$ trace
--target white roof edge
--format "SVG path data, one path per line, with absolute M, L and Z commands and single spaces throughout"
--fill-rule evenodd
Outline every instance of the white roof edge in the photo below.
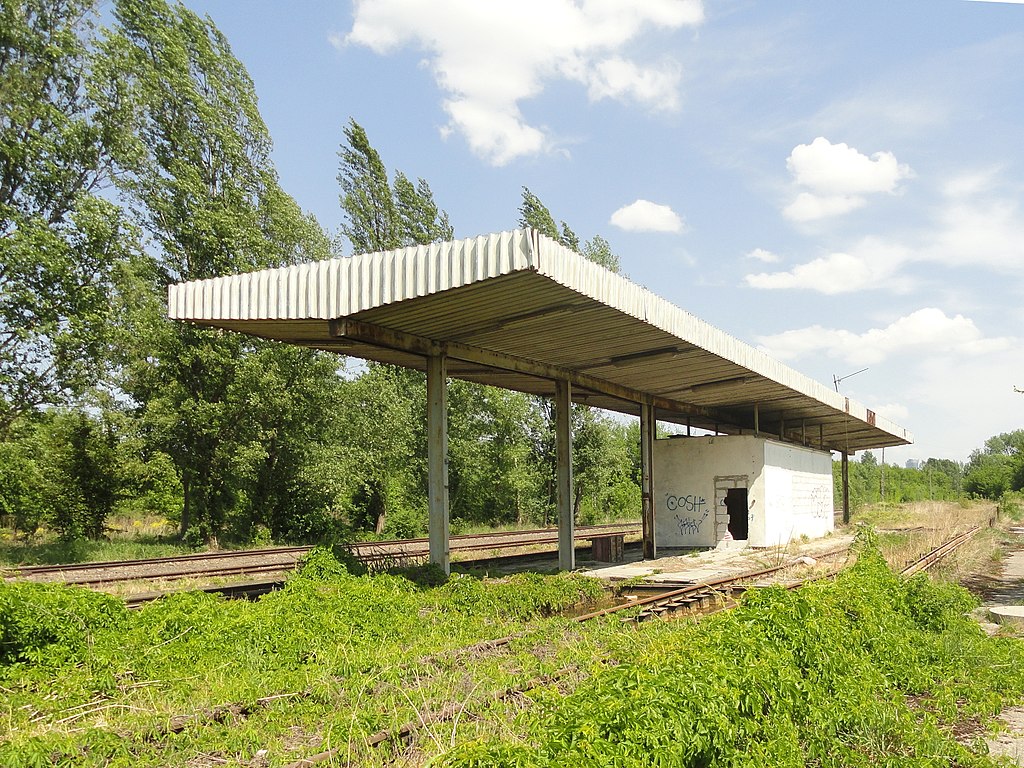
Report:
M 913 436 L 906 429 L 872 412 L 865 406 L 796 371 L 756 348 L 732 336 L 643 287 L 585 258 L 568 248 L 542 235 L 537 235 L 540 258 L 539 272 L 565 286 L 615 308 L 751 371 L 820 401 L 837 410 L 846 412 L 858 420 L 869 423 L 890 434 L 913 442 Z
M 334 319 L 369 309 L 521 271 L 535 271 L 572 290 L 643 321 L 718 356 L 908 442 L 914 441 L 911 433 L 901 427 L 715 327 L 643 287 L 591 261 L 534 230 L 519 229 L 453 241 L 352 256 L 170 285 L 168 291 L 168 315 L 171 319 L 192 321 Z
M 465 285 L 514 272 L 537 269 L 536 233 L 529 230 L 513 230 L 454 241 L 358 255 L 221 277 L 172 284 L 168 290 L 168 316 L 178 320 L 263 320 L 334 319 L 375 307 Z

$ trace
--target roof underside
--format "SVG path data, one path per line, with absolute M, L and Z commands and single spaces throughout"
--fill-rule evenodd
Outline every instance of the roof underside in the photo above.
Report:
M 848 452 L 911 443 L 913 437 L 904 429 L 715 328 L 656 295 L 532 231 L 520 230 L 483 237 L 180 284 L 169 288 L 169 317 L 405 367 L 425 369 L 428 354 L 446 354 L 450 377 L 546 396 L 554 394 L 554 378 L 570 380 L 574 401 L 637 416 L 643 401 L 655 405 L 658 419 L 731 434 L 754 432 L 821 448 Z

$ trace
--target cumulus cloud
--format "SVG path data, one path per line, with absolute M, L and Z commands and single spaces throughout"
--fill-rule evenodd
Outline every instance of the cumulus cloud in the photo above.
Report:
M 805 189 L 783 211 L 784 216 L 795 221 L 811 221 L 843 214 L 866 204 L 865 194 L 894 193 L 900 180 L 910 177 L 912 172 L 909 166 L 899 163 L 891 152 L 877 152 L 869 157 L 844 143 L 833 144 L 825 137 L 818 137 L 810 144 L 801 144 L 793 149 L 787 161 L 787 166 L 796 185 Z
M 774 357 L 784 360 L 823 354 L 855 366 L 877 364 L 896 354 L 929 353 L 939 352 L 944 356 L 951 355 L 974 356 L 1013 348 L 1014 340 L 1005 337 L 985 338 L 972 320 L 959 314 L 949 318 L 941 309 L 927 307 L 900 318 L 884 328 L 871 329 L 859 334 L 847 330 L 828 328 L 817 325 L 758 338 L 759 347 Z
M 847 251 L 831 253 L 782 271 L 748 274 L 745 278 L 746 285 L 761 289 L 801 289 L 834 294 L 882 288 L 892 291 L 905 291 L 915 286 L 907 267 L 927 264 L 970 269 L 987 269 L 1001 274 L 1024 275 L 1024 213 L 1021 209 L 1020 190 L 1001 183 L 996 170 L 984 169 L 955 176 L 941 185 L 943 198 L 932 210 L 932 224 L 921 231 L 905 234 L 900 241 L 873 237 L 864 239 Z
M 782 259 L 776 254 L 763 248 L 757 248 L 746 254 L 746 258 L 752 259 L 766 263 L 777 263 Z
M 642 232 L 663 232 L 678 233 L 684 229 L 682 218 L 667 205 L 659 204 L 639 198 L 633 203 L 616 210 L 611 216 L 610 223 L 614 226 L 627 231 Z
M 384 56 L 409 45 L 422 51 L 440 89 L 447 95 L 442 103 L 450 119 L 445 131 L 463 134 L 474 152 L 495 165 L 504 165 L 516 158 L 538 153 L 549 147 L 552 139 L 541 128 L 528 124 L 519 104 L 543 91 L 547 83 L 561 79 L 583 84 L 591 100 L 612 99 L 635 102 L 649 109 L 678 109 L 680 69 L 674 61 L 641 62 L 629 57 L 627 49 L 651 29 L 672 30 L 700 25 L 704 18 L 702 0 L 647 0 L 643 3 L 625 3 L 602 0 L 493 0 L 483 3 L 478 0 L 356 0 L 352 30 L 344 37 L 328 36 L 334 46 L 363 45 Z
M 850 252 L 836 252 L 793 267 L 790 271 L 750 274 L 745 277 L 745 281 L 750 287 L 767 290 L 790 289 L 800 289 L 811 290 L 830 295 L 854 292 L 867 289 L 882 288 L 898 291 L 905 290 L 909 284 L 906 279 L 897 275 L 899 268 L 910 259 L 910 253 L 903 247 L 868 237 Z

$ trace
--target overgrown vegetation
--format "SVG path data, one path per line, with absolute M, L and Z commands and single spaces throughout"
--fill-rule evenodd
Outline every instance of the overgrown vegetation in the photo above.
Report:
M 460 575 L 433 587 L 392 575 L 354 576 L 325 550 L 315 551 L 285 589 L 252 603 L 224 601 L 202 593 L 179 594 L 130 613 L 115 599 L 68 586 L 0 584 L 0 764 L 8 767 L 178 765 L 208 759 L 243 765 L 279 765 L 335 747 L 338 761 L 372 765 L 394 761 L 392 747 L 368 748 L 369 736 L 453 707 L 466 713 L 418 733 L 409 762 L 454 766 L 660 765 L 992 766 L 978 737 L 988 717 L 1024 696 L 1024 642 L 1013 637 L 987 637 L 965 613 L 975 604 L 967 591 L 919 576 L 905 582 L 890 571 L 868 535 L 854 566 L 836 579 L 790 591 L 774 588 L 751 591 L 738 609 L 702 619 L 623 626 L 616 617 L 578 625 L 558 612 L 601 595 L 597 582 L 577 576 L 517 576 L 487 582 Z M 952 737 L 967 726 L 976 730 L 964 744 Z M 493 648 L 487 641 L 511 635 L 511 643 Z
M 314 751 L 319 739 L 360 738 L 395 723 L 415 718 L 417 710 L 479 688 L 489 690 L 550 671 L 576 651 L 569 647 L 554 651 L 549 659 L 533 658 L 530 648 L 571 629 L 571 623 L 555 615 L 563 609 L 602 594 L 598 582 L 577 576 L 515 576 L 492 582 L 457 576 L 432 589 L 395 575 L 353 576 L 325 550 L 317 550 L 285 588 L 254 603 L 225 601 L 202 593 L 179 594 L 130 612 L 114 598 L 75 588 L 25 583 L 0 585 L 0 765 L 10 768 L 25 766 L 183 764 L 198 751 L 252 756 L 259 749 L 270 748 L 276 756 Z M 480 641 L 526 630 L 508 670 L 485 659 L 475 660 L 472 671 L 448 652 Z M 216 707 L 231 703 L 233 715 L 218 719 Z M 265 708 L 258 700 L 288 694 Z M 173 730 L 183 720 L 189 727 Z
M 594 667 L 594 674 L 566 697 L 553 688 L 540 692 L 509 733 L 467 739 L 436 762 L 448 766 L 561 766 L 565 765 L 668 766 L 990 766 L 982 741 L 961 744 L 953 736 L 954 725 L 989 717 L 1024 694 L 1024 645 L 1017 639 L 987 637 L 965 613 L 975 602 L 960 587 L 933 583 L 921 575 L 904 583 L 888 569 L 872 541 L 863 546 L 856 565 L 833 582 L 814 583 L 792 592 L 777 587 L 749 592 L 738 609 L 694 623 L 653 623 L 622 637 L 615 646 L 619 664 Z

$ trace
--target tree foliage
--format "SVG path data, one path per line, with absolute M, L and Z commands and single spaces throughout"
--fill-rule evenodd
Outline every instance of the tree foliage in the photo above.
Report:
M 599 235 L 595 235 L 589 240 L 581 243 L 577 234 L 563 220 L 560 227 L 556 224 L 553 215 L 536 194 L 524 186 L 522 190 L 522 200 L 519 210 L 519 227 L 531 228 L 582 255 L 586 258 L 616 273 L 620 271 L 619 257 L 612 251 L 609 242 Z
M 0 438 L 6 436 L 17 417 L 39 407 L 67 404 L 101 376 L 110 283 L 114 267 L 134 246 L 134 233 L 120 210 L 100 193 L 110 180 L 112 154 L 124 139 L 123 128 L 98 110 L 92 87 L 95 66 L 93 21 L 95 0 L 30 0 L 22 3 L 4 2 L 0 15 L 3 33 L 0 37 L 0 321 Z
M 123 347 L 121 387 L 138 405 L 138 413 L 154 445 L 173 460 L 182 486 L 181 535 L 218 536 L 230 522 L 249 531 L 252 504 L 259 503 L 267 519 L 279 522 L 291 477 L 283 477 L 287 468 L 297 471 L 295 458 L 286 455 L 302 442 L 281 436 L 299 429 L 316 397 L 309 394 L 331 380 L 333 364 L 317 354 L 166 321 L 165 299 L 167 284 L 327 256 L 330 250 L 321 229 L 281 189 L 270 159 L 271 139 L 259 114 L 253 82 L 216 26 L 182 6 L 158 0 L 122 0 L 115 5 L 116 25 L 104 43 L 106 102 L 132 118 L 133 140 L 118 154 L 120 190 L 156 248 L 151 261 L 136 268 L 134 290 L 125 303 L 124 334 L 142 343 Z M 289 397 L 267 398 L 266 392 L 280 391 L 283 379 L 292 387 Z
M 945 459 L 929 459 L 919 468 L 902 467 L 881 463 L 872 451 L 863 451 L 858 460 L 849 461 L 849 482 L 851 506 L 854 510 L 866 504 L 886 503 L 891 504 L 931 500 L 957 500 L 964 496 L 964 467 L 960 463 Z M 841 466 L 839 462 L 833 462 L 835 509 L 841 509 L 842 499 Z
M 95 26 L 95 0 L 30 0 L 2 6 L 0 192 L 0 519 L 25 534 L 44 526 L 67 538 L 103 536 L 110 515 L 152 516 L 172 521 L 190 543 L 213 538 L 314 540 L 371 531 L 390 536 L 418 535 L 426 527 L 425 390 L 422 373 L 382 365 L 348 366 L 335 356 L 167 320 L 166 294 L 169 284 L 334 256 L 336 250 L 315 221 L 281 188 L 271 160 L 271 138 L 259 113 L 254 84 L 213 22 L 170 0 L 114 0 L 107 28 Z M 550 403 L 516 393 L 454 381 L 450 390 L 450 484 L 454 525 L 549 522 L 553 508 L 553 444 Z M 361 126 L 352 119 L 343 131 L 339 170 L 342 233 L 357 253 L 453 239 L 452 224 L 426 181 L 388 170 Z M 584 521 L 631 512 L 636 494 L 626 428 L 595 413 L 577 409 L 576 513 Z M 559 228 L 538 198 L 523 200 L 560 241 L 600 262 L 611 251 L 600 237 L 583 244 L 564 221 Z
M 339 199 L 343 213 L 342 232 L 357 254 L 375 252 L 413 245 L 421 245 L 453 239 L 453 232 L 447 213 L 437 207 L 428 183 L 420 177 L 415 184 L 401 171 L 396 172 L 393 184 L 389 182 L 387 169 L 379 153 L 372 146 L 364 128 L 352 118 L 343 130 L 344 141 L 339 152 L 340 165 L 337 178 L 341 189 Z
M 972 452 L 966 469 L 965 488 L 969 493 L 995 500 L 1010 491 L 1018 491 L 1024 489 L 1024 429 L 996 435 L 986 440 L 984 446 Z

